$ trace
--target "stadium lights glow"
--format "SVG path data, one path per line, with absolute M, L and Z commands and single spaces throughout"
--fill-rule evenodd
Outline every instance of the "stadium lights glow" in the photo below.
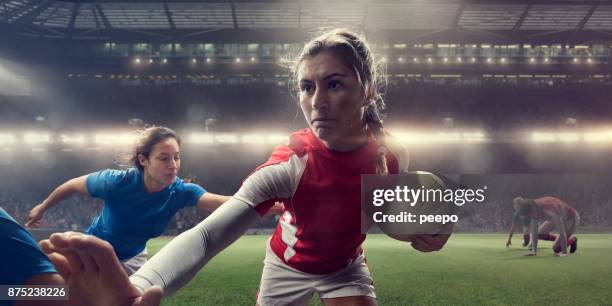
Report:
M 506 58 L 501 58 L 500 62 L 501 60 L 501 63 L 505 63 L 506 62 Z
M 398 62 L 403 62 L 403 58 L 401 57 L 399 57 L 398 60 Z
M 258 144 L 263 143 L 264 141 L 264 136 L 260 134 L 245 134 L 241 136 L 241 142 L 245 143 Z
M 149 59 L 149 63 L 151 64 L 155 62 L 154 61 L 153 59 Z
M 539 143 L 561 142 L 568 143 L 578 142 L 581 138 L 579 133 L 573 132 L 564 132 L 560 133 L 546 132 L 533 132 L 530 137 L 532 142 Z
M 484 133 L 480 132 L 463 132 L 461 135 L 463 141 L 466 142 L 482 142 L 486 141 L 486 137 Z
M 433 132 L 435 133 L 427 132 L 403 132 L 391 133 L 405 143 L 421 143 L 425 144 L 430 143 L 468 143 L 483 142 L 487 141 L 485 134 L 479 131 L 472 132 Z
M 547 63 L 550 61 L 548 57 L 546 57 L 545 59 L 544 57 L 544 62 Z
M 266 136 L 267 142 L 271 144 L 282 144 L 287 142 L 288 140 L 288 135 L 284 134 L 269 134 L 267 135 Z
M 62 134 L 61 135 L 61 141 L 66 144 L 84 144 L 86 141 L 85 136 L 81 134 L 72 135 Z
M 206 58 L 206 62 L 209 63 L 211 62 L 211 59 L 210 58 Z
M 42 132 L 28 132 L 20 135 L 7 132 L 0 132 L 0 148 L 20 143 L 34 147 L 47 144 L 57 143 L 66 145 L 70 148 L 79 148 L 92 149 L 116 146 L 126 146 L 132 144 L 137 135 L 130 132 L 111 133 L 107 132 L 87 134 L 81 133 L 66 133 L 58 134 Z M 406 144 L 449 144 L 464 145 L 486 143 L 494 140 L 483 131 L 454 129 L 437 131 L 420 130 L 414 131 L 397 129 L 391 133 Z M 185 143 L 196 145 L 204 145 L 208 146 L 223 145 L 258 144 L 271 146 L 285 144 L 288 139 L 288 134 L 259 132 L 247 133 L 224 133 L 192 132 L 186 139 Z M 586 143 L 612 145 L 612 129 L 604 130 L 570 131 L 532 131 L 521 141 L 527 141 L 533 143 L 557 143 L 561 144 Z M 90 147 L 81 147 L 87 143 Z
M 529 59 L 530 64 L 531 63 L 535 63 L 535 57 L 534 59 L 533 57 Z
M 612 142 L 612 129 L 611 131 L 593 132 L 589 132 L 584 134 L 584 140 L 587 142 Z
M 196 58 L 192 58 L 192 61 L 191 62 L 195 64 L 196 62 L 197 64 L 197 59 Z
M 476 62 L 476 58 L 472 57 L 471 60 L 472 63 L 475 63 Z
M 573 58 L 573 62 L 576 63 L 580 62 L 579 61 L 578 58 Z
M 213 144 L 214 140 L 211 134 L 207 133 L 191 133 L 188 139 L 189 139 L 191 143 L 198 144 Z
M 446 58 L 443 58 L 444 63 L 448 63 L 448 58 L 444 57 Z
M 15 136 L 12 134 L 0 134 L 0 145 L 9 144 L 14 144 L 16 141 Z
M 414 57 L 413 60 L 413 62 L 418 63 L 419 61 L 420 60 L 416 57 Z
M 486 62 L 487 60 L 487 63 L 492 63 L 493 62 L 492 58 L 487 58 Z
M 532 132 L 530 138 L 532 142 L 540 143 L 545 142 L 554 142 L 556 141 L 556 137 L 554 133 L 544 132 Z
M 136 64 L 140 64 L 141 63 L 141 59 L 139 58 L 135 58 L 134 63 Z
M 461 134 L 457 132 L 450 133 L 446 132 L 442 132 L 438 133 L 429 134 L 430 142 L 443 143 L 457 143 L 461 141 Z
M 163 58 L 162 61 L 163 64 L 166 64 L 167 63 L 167 59 L 165 58 Z
M 240 63 L 241 61 L 241 59 L 239 58 L 235 58 L 235 62 Z
M 47 133 L 27 132 L 26 134 L 25 132 L 23 139 L 25 143 L 30 144 L 34 144 L 49 143 L 51 142 L 50 135 Z
M 591 58 L 588 58 L 587 61 L 587 63 L 592 64 L 593 62 Z
M 458 57 L 457 60 L 457 62 L 461 63 L 462 62 L 462 58 L 460 57 Z
M 215 142 L 223 144 L 231 144 L 238 143 L 239 141 L 238 137 L 234 134 L 230 133 L 219 133 L 221 134 L 216 134 L 212 137 L 214 137 Z
M 94 140 L 96 144 L 103 145 L 125 145 L 133 143 L 136 139 L 134 134 L 130 133 L 99 133 L 94 136 Z
M 433 61 L 433 59 L 431 58 L 427 58 L 427 62 L 430 63 L 434 62 Z
M 251 62 L 255 62 L 256 61 L 255 57 L 252 57 L 250 58 Z
M 253 133 L 249 134 L 244 134 L 240 137 L 241 143 L 260 144 L 266 144 L 264 143 L 278 145 L 285 143 L 288 139 L 287 135 L 277 134 L 266 134 Z
M 564 133 L 559 133 L 557 134 L 557 138 L 562 142 L 577 142 L 580 140 L 580 136 L 578 133 L 572 132 L 568 132 Z

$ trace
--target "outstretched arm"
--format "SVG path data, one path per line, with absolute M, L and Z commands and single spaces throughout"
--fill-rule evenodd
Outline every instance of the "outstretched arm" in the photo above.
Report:
M 143 292 L 153 286 L 159 286 L 163 289 L 166 296 L 171 294 L 188 283 L 209 260 L 236 240 L 261 217 L 253 207 L 239 200 L 232 198 L 200 223 L 191 229 L 176 237 L 149 260 L 146 264 L 130 277 L 131 282 Z
M 76 193 L 87 195 L 89 194 L 86 184 L 87 175 L 85 175 L 80 177 L 74 178 L 64 183 L 58 187 L 41 203 L 37 205 L 29 212 L 28 219 L 26 226 L 31 227 L 37 227 L 40 225 L 46 211 L 56 204 Z
M 209 192 L 205 192 L 198 200 L 197 207 L 205 212 L 209 212 L 209 213 L 214 211 L 231 198 L 232 197 L 221 195 L 216 194 Z
M 514 231 L 516 227 L 516 225 L 513 221 L 509 233 L 508 238 L 506 243 L 506 247 L 509 248 L 511 245 L 511 241 L 513 234 Z

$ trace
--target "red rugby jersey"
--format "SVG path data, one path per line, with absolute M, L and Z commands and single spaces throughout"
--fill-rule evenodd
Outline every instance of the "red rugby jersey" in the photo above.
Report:
M 562 207 L 566 206 L 566 215 L 564 219 L 574 219 L 576 216 L 576 210 L 568 204 L 557 198 L 548 196 L 534 199 L 534 201 L 539 209 L 538 210 L 535 215 L 535 219 L 539 221 L 544 221 L 549 219 L 547 215 L 543 211 L 548 211 L 553 213 L 559 216 L 561 216 Z
M 327 149 L 309 128 L 291 134 L 289 145 L 276 147 L 269 160 L 254 171 L 250 177 L 256 176 L 260 183 L 245 182 L 236 197 L 254 206 L 263 216 L 276 200 L 283 200 L 286 210 L 281 217 L 270 242 L 272 249 L 279 258 L 295 269 L 312 274 L 325 274 L 344 268 L 362 252 L 361 245 L 365 238 L 361 230 L 361 174 L 375 174 L 375 163 L 378 147 L 375 139 L 370 135 L 367 144 L 351 152 L 337 152 Z M 390 174 L 396 174 L 407 167 L 407 155 L 400 145 L 388 145 L 387 163 Z

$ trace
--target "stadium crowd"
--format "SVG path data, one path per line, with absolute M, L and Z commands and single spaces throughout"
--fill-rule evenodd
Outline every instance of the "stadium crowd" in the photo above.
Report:
M 493 177 L 484 181 L 491 188 L 484 203 L 478 204 L 471 203 L 463 206 L 459 211 L 460 221 L 457 227 L 457 231 L 470 232 L 503 232 L 510 228 L 512 211 L 512 200 L 514 196 L 521 195 L 535 198 L 548 195 L 556 196 L 568 202 L 580 212 L 581 218 L 580 230 L 594 232 L 612 230 L 612 193 L 608 187 L 612 178 L 597 176 L 567 176 L 561 179 L 544 182 L 533 183 L 537 180 L 542 180 L 542 176 L 535 176 L 516 178 L 510 175 L 505 178 L 495 182 Z M 102 201 L 82 196 L 68 198 L 64 204 L 53 207 L 45 218 L 43 228 L 63 230 L 85 230 L 102 207 Z M 26 192 L 22 190 L 4 190 L 0 195 L 0 205 L 20 223 L 24 224 L 30 209 L 41 201 L 45 194 L 42 190 L 38 193 Z M 204 219 L 208 215 L 195 207 L 187 207 L 179 212 L 172 220 L 165 231 L 166 235 L 175 235 L 189 229 Z M 278 218 L 274 216 L 268 216 L 255 226 L 260 229 L 273 229 Z M 212 181 L 207 183 L 207 187 L 213 190 L 223 190 L 223 185 L 227 185 L 229 180 L 219 180 L 216 184 Z M 513 181 L 512 185 L 507 183 Z

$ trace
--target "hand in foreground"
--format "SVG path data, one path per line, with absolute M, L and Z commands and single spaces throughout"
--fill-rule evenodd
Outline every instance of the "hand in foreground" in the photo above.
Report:
M 158 287 L 153 287 L 141 294 L 139 290 L 131 284 L 126 273 L 123 269 L 110 244 L 96 237 L 74 232 L 55 233 L 48 239 L 40 242 L 40 247 L 49 257 L 59 273 L 66 281 L 69 286 L 70 301 L 72 305 L 84 305 L 105 306 L 110 305 L 147 306 L 158 305 L 163 295 L 162 289 Z

